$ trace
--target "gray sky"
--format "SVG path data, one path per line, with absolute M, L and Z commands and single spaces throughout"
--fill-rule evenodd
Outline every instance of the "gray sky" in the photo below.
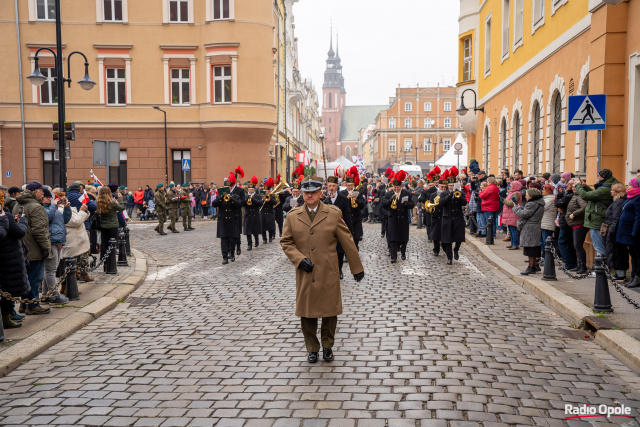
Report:
M 422 87 L 438 84 L 453 85 L 457 81 L 458 25 L 459 2 L 455 0 L 301 0 L 293 6 L 295 34 L 298 39 L 300 72 L 304 78 L 311 78 L 320 95 L 329 47 L 330 26 L 333 21 L 334 39 L 334 51 L 336 47 L 335 32 L 339 33 L 340 50 L 347 93 L 347 105 L 387 104 L 389 96 L 394 96 L 396 87 L 400 84 L 404 87 L 418 84 Z

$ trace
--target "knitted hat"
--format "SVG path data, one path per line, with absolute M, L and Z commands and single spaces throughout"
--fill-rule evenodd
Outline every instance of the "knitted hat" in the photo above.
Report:
M 536 188 L 530 188 L 528 189 L 527 190 L 527 194 L 532 198 L 536 197 L 537 196 L 541 196 L 541 194 L 542 194 L 540 190 Z
M 561 174 L 561 178 L 562 178 L 567 182 L 571 179 L 573 174 L 570 172 L 566 171 Z
M 602 177 L 605 181 L 606 180 L 612 176 L 612 171 L 609 169 L 603 169 L 599 171 L 598 175 Z
M 113 184 L 109 184 L 108 187 L 111 191 L 113 193 L 115 193 L 118 189 L 118 188 L 117 184 L 111 183 Z
M 53 198 L 53 195 L 49 189 L 45 188 L 43 190 L 43 197 Z
M 44 188 L 43 187 L 41 183 L 37 181 L 31 181 L 26 185 L 26 189 L 30 191 L 34 191 L 40 189 Z
M 76 182 L 69 184 L 69 190 L 72 191 L 80 191 L 82 187 L 80 183 Z
M 100 187 L 100 184 L 96 182 L 97 183 L 93 183 L 93 186 L 96 188 Z
M 550 178 L 553 183 L 556 184 L 560 181 L 562 175 L 555 173 L 551 175 Z

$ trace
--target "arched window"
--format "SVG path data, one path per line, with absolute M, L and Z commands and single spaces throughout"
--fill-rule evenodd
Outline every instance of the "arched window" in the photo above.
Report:
M 536 101 L 533 108 L 532 123 L 532 139 L 531 137 L 532 145 L 531 149 L 532 151 L 532 174 L 539 174 L 540 170 L 540 155 L 539 157 L 541 139 L 540 130 L 541 130 L 540 123 L 540 104 Z
M 520 169 L 520 145 L 521 141 L 520 128 L 520 115 L 518 111 L 515 112 L 513 127 L 514 125 L 513 134 L 513 150 L 514 156 L 513 169 L 514 171 Z
M 507 122 L 506 118 L 503 118 L 501 128 L 501 133 L 502 151 L 501 155 L 502 159 L 502 169 L 508 168 L 507 162 L 507 158 L 508 148 L 507 150 L 508 137 Z
M 552 165 L 550 173 L 560 173 L 561 151 L 562 123 L 562 110 L 561 97 L 559 92 L 556 92 L 553 101 L 553 142 Z
M 490 147 L 491 149 L 490 141 L 489 126 L 485 126 L 484 139 L 484 148 L 485 146 L 484 155 L 484 162 L 483 167 L 487 168 L 486 169 L 486 170 L 490 170 Z
M 345 157 L 350 160 L 351 160 L 351 147 L 347 146 L 345 149 Z

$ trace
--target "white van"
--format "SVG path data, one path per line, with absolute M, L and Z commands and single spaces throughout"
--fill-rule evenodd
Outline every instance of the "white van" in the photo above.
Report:
M 422 177 L 423 173 L 421 167 L 418 165 L 409 165 L 405 164 L 403 165 L 396 165 L 393 167 L 393 171 L 396 172 L 399 170 L 403 170 L 408 174 L 414 177 L 418 175 Z

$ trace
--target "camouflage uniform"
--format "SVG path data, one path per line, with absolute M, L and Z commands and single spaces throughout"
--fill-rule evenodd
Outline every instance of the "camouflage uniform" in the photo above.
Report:
M 188 186 L 184 186 L 181 190 L 180 195 L 180 209 L 182 213 L 183 225 L 185 231 L 192 229 L 191 224 L 192 217 L 191 206 L 191 200 L 189 196 L 189 190 Z
M 158 221 L 158 225 L 155 230 L 159 233 L 164 233 L 163 227 L 167 219 L 166 214 L 167 202 L 166 197 L 166 193 L 162 187 L 155 192 L 154 199 Z
M 178 210 L 180 202 L 179 198 L 179 194 L 174 187 L 170 187 L 167 193 L 167 198 L 169 210 L 169 215 L 171 223 L 170 228 L 172 231 L 177 232 L 175 225 L 178 218 Z

